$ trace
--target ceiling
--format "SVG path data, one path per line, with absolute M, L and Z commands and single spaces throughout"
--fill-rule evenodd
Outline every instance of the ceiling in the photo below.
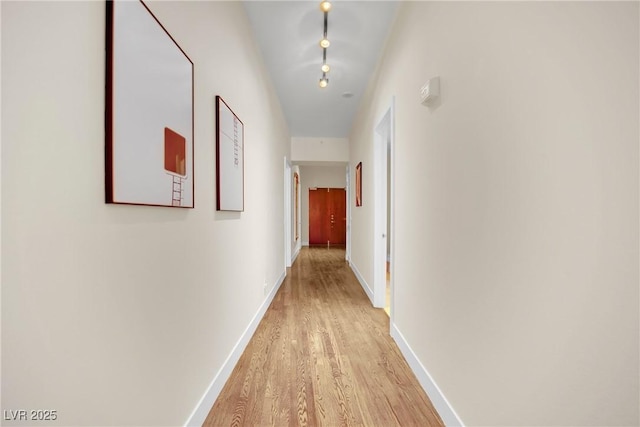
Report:
M 319 42 L 323 35 L 323 12 L 319 9 L 320 0 L 300 0 L 296 1 L 245 1 L 244 5 L 256 39 L 279 98 L 292 137 L 347 137 L 359 104 L 379 57 L 397 7 L 397 1 L 333 1 L 328 17 L 328 38 L 331 44 L 327 51 L 327 63 L 332 67 L 328 74 L 329 84 L 326 88 L 320 88 L 318 84 L 321 77 L 322 51 Z

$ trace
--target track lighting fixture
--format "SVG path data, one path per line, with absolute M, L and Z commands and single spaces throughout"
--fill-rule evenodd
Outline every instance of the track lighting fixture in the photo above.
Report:
M 330 70 L 330 66 L 326 63 L 327 49 L 330 45 L 330 43 L 327 37 L 328 23 L 328 13 L 332 6 L 330 2 L 325 0 L 320 3 L 320 10 L 323 12 L 324 16 L 323 37 L 320 42 L 320 45 L 323 50 L 323 63 L 321 68 L 322 72 L 322 77 L 319 81 L 319 86 L 322 88 L 326 88 L 328 84 L 328 79 L 326 75 Z

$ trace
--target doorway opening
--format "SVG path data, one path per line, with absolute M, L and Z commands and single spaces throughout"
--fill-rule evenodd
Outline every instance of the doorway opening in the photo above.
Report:
M 385 294 L 385 311 L 390 317 L 391 297 L 391 275 L 390 271 L 391 249 L 391 220 L 390 222 L 391 214 L 391 184 L 390 180 L 391 174 L 391 156 L 390 149 L 391 149 L 390 138 L 388 135 L 386 147 L 387 146 L 386 166 L 387 170 L 386 178 L 386 186 L 387 196 L 386 200 L 387 210 L 387 230 L 386 234 L 387 236 L 385 272 L 386 283 Z
M 349 201 L 346 205 L 346 237 L 345 260 L 350 263 L 351 257 L 351 225 L 352 217 L 351 208 L 351 204 Z M 348 164 L 345 166 L 346 172 L 346 199 L 347 201 L 351 200 L 351 196 L 350 181 L 351 183 L 350 168 Z
M 285 155 L 284 160 L 284 229 L 285 233 L 284 240 L 284 261 L 285 272 L 288 267 L 291 267 L 292 261 L 292 257 L 291 246 L 292 242 L 291 235 L 292 221 L 296 220 L 292 218 L 291 209 L 291 203 L 292 201 L 290 196 L 292 191 L 291 178 L 291 171 L 292 173 L 291 165 Z
M 394 256 L 394 236 L 393 225 L 394 213 L 393 208 L 394 182 L 394 100 L 376 125 L 374 135 L 374 157 L 375 181 L 374 196 L 375 200 L 374 253 L 374 306 L 382 308 L 393 318 Z

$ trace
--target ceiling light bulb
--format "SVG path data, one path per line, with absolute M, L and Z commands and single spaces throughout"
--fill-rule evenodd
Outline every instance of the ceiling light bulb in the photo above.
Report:
M 330 70 L 330 66 L 327 64 L 323 64 L 321 68 L 321 69 L 324 73 L 328 73 Z
M 329 12 L 332 6 L 330 2 L 325 0 L 320 3 L 320 7 L 321 11 L 325 12 Z
M 327 38 L 323 38 L 320 42 L 320 46 L 323 48 L 328 48 L 330 45 L 330 43 L 328 39 Z
M 328 79 L 324 78 L 322 78 L 321 80 L 320 78 L 319 85 L 322 89 L 323 88 L 327 87 L 328 83 Z

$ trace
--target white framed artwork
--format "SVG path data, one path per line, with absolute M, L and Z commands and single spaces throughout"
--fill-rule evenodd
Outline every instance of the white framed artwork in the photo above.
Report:
M 244 211 L 244 128 L 242 122 L 220 96 L 216 96 L 216 169 L 217 211 Z
M 106 202 L 109 203 L 194 208 L 193 73 L 193 63 L 172 37 L 143 2 L 139 1 L 107 1 L 107 39 L 106 142 Z

